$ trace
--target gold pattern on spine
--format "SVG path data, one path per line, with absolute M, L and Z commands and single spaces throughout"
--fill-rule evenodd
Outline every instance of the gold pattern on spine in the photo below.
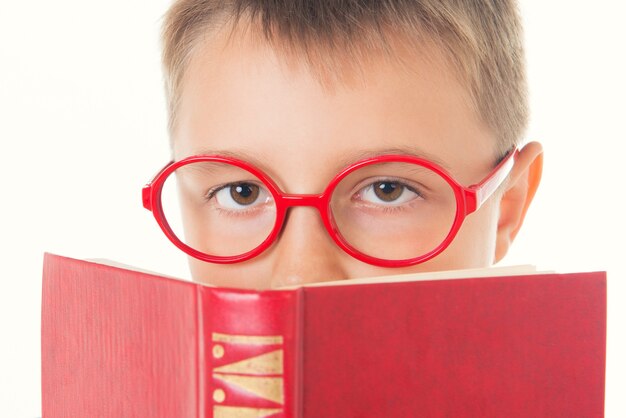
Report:
M 283 375 L 283 350 L 276 350 L 271 352 L 219 367 L 215 368 L 213 372 L 238 374 L 257 375 Z
M 222 403 L 226 399 L 228 387 L 247 393 L 249 397 L 266 400 L 283 406 L 285 400 L 284 385 L 284 352 L 282 347 L 270 352 L 242 359 L 213 368 L 213 378 L 221 381 L 226 385 L 224 389 L 216 389 L 213 393 L 213 398 L 216 403 Z M 250 336 L 213 333 L 212 337 L 215 344 L 212 349 L 213 357 L 220 360 L 225 354 L 225 347 L 221 344 L 242 345 L 283 345 L 283 336 Z M 219 405 L 215 404 L 213 408 L 213 418 L 263 418 L 283 411 L 283 408 L 252 408 L 245 405 Z M 229 403 L 233 402 L 232 397 Z
M 225 392 L 221 389 L 216 389 L 213 393 L 213 398 L 215 402 L 222 403 L 225 399 Z
M 225 353 L 224 349 L 225 348 L 221 345 L 218 344 L 214 346 L 212 351 L 213 353 L 213 357 L 218 359 L 223 357 Z
M 214 342 L 220 342 L 236 344 L 255 344 L 262 345 L 283 344 L 283 336 L 256 336 L 236 335 L 232 335 L 217 333 L 213 333 L 212 338 Z
M 254 394 L 261 398 L 269 400 L 278 403 L 283 404 L 284 400 L 283 381 L 282 377 L 264 377 L 254 376 L 232 375 L 225 375 L 217 373 L 214 373 L 214 377 L 238 387 Z
M 215 406 L 213 413 L 213 418 L 264 418 L 279 412 L 282 412 L 282 409 L 256 408 L 239 407 L 223 406 Z

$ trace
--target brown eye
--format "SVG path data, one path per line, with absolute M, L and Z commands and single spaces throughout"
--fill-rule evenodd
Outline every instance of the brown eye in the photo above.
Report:
M 249 205 L 255 202 L 259 195 L 259 187 L 253 184 L 247 183 L 241 183 L 230 186 L 230 195 L 234 201 L 238 204 L 243 205 Z
M 373 184 L 373 190 L 377 198 L 383 201 L 387 202 L 391 202 L 397 200 L 401 196 L 403 192 L 405 187 L 401 184 L 394 182 L 384 181 L 386 182 L 377 182 Z

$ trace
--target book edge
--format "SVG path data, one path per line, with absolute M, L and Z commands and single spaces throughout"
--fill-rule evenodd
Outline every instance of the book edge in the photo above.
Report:
M 223 287 L 176 277 L 138 268 L 111 260 L 102 258 L 79 259 L 46 252 L 43 257 L 50 256 L 69 259 L 79 262 L 90 263 L 115 269 L 128 270 L 162 279 L 173 280 L 185 283 L 197 285 L 206 288 L 258 293 L 270 291 L 291 291 L 302 288 L 365 285 L 395 283 L 405 283 L 423 281 L 463 279 L 475 279 L 479 278 L 555 274 L 579 274 L 588 272 L 558 272 L 551 270 L 538 270 L 535 265 L 529 264 L 502 266 L 494 266 L 478 268 L 396 274 L 361 278 L 336 280 L 279 287 L 268 289 L 243 289 L 231 287 Z

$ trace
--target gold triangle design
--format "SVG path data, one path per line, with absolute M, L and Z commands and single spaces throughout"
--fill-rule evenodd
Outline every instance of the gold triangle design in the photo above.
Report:
M 260 375 L 283 374 L 283 350 L 281 349 L 243 360 L 215 368 L 213 372 L 226 373 L 244 374 L 253 375 Z
M 212 333 L 212 340 L 215 342 L 223 342 L 237 344 L 251 344 L 264 345 L 283 344 L 283 337 L 279 335 L 277 336 L 259 336 L 239 335 L 235 335 L 216 333 Z
M 263 418 L 282 411 L 282 409 L 253 408 L 242 407 L 227 406 L 215 406 L 213 412 L 213 418 Z
M 214 373 L 214 377 L 236 386 L 254 394 L 261 398 L 281 404 L 285 403 L 284 402 L 283 378 L 279 377 L 242 376 L 240 375 L 229 375 Z

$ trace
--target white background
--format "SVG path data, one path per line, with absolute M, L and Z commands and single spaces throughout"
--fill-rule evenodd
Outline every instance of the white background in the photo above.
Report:
M 74 0 L 0 1 L 0 308 L 0 417 L 34 417 L 40 415 L 40 296 L 42 255 L 45 250 L 79 258 L 102 257 L 186 278 L 185 259 L 161 234 L 149 213 L 141 207 L 140 190 L 143 184 L 168 158 L 159 56 L 160 19 L 169 2 L 164 0 L 89 2 Z M 521 7 L 525 22 L 532 115 L 528 138 L 543 142 L 546 151 L 544 179 L 525 226 L 504 264 L 533 263 L 540 267 L 567 270 L 609 270 L 609 313 L 606 409 L 608 418 L 626 417 L 626 301 L 624 165 L 626 75 L 626 6 L 614 0 L 560 0 L 540 1 L 522 0 Z

